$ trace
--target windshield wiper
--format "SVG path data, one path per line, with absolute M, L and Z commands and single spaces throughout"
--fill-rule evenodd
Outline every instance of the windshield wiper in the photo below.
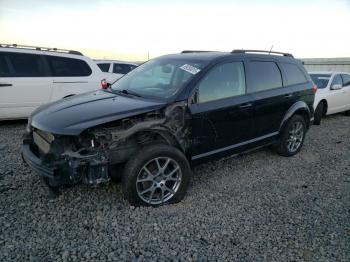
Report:
M 117 91 L 118 93 L 127 94 L 125 95 L 130 95 L 138 97 L 142 97 L 141 95 L 133 91 L 125 89 L 121 89 L 123 90 L 114 90 Z

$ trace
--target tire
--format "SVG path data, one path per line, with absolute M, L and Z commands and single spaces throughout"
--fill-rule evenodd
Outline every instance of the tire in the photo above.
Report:
M 139 153 L 134 156 L 126 163 L 122 179 L 122 186 L 124 197 L 131 204 L 135 206 L 157 206 L 174 203 L 178 202 L 182 200 L 186 192 L 190 182 L 191 172 L 190 166 L 184 154 L 176 148 L 167 145 L 159 144 L 144 147 Z
M 350 110 L 346 111 L 345 110 L 345 114 L 344 112 L 345 116 L 350 116 Z
M 324 114 L 324 112 L 325 106 L 323 102 L 321 102 L 321 104 L 320 102 L 316 108 L 314 115 L 314 123 L 315 125 L 319 125 L 321 124 L 321 120 Z
M 278 141 L 275 146 L 275 149 L 278 154 L 282 156 L 289 157 L 294 155 L 298 153 L 301 149 L 303 145 L 305 139 L 306 129 L 306 123 L 304 117 L 300 115 L 296 114 L 296 115 L 292 116 L 280 134 L 280 137 Z M 295 131 L 296 125 L 297 125 L 302 128 L 302 133 L 296 133 L 292 134 L 291 132 Z M 293 144 L 293 141 L 297 144 L 294 144 L 296 148 L 291 149 L 291 144 Z M 301 126 L 298 125 L 301 124 Z

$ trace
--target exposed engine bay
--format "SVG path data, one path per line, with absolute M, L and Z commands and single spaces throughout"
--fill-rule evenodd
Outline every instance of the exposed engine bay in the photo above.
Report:
M 53 175 L 47 178 L 51 186 L 58 186 L 64 184 L 75 184 L 82 181 L 87 184 L 94 186 L 103 183 L 107 183 L 110 179 L 110 172 L 114 165 L 124 164 L 131 157 L 141 150 L 146 145 L 152 143 L 164 143 L 175 146 L 186 154 L 190 147 L 190 143 L 189 139 L 190 135 L 189 114 L 186 103 L 182 102 L 168 106 L 164 109 L 154 111 L 140 115 L 119 120 L 87 129 L 78 136 L 56 135 L 33 128 L 28 136 L 27 143 L 31 143 L 32 150 L 41 160 L 44 166 L 53 171 Z

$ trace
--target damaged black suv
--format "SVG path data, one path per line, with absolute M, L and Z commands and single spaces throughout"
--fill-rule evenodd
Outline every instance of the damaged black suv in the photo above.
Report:
M 185 51 L 180 54 L 168 55 L 148 61 L 105 89 L 79 95 L 44 106 L 35 111 L 30 117 L 22 148 L 23 159 L 44 178 L 45 182 L 51 187 L 82 182 L 92 185 L 108 182 L 112 178 L 121 178 L 123 191 L 126 199 L 134 205 L 158 205 L 180 201 L 184 196 L 189 185 L 192 165 L 218 157 L 240 152 L 271 144 L 281 156 L 292 156 L 300 150 L 303 144 L 306 132 L 313 120 L 313 106 L 315 89 L 310 78 L 300 62 L 287 53 L 268 52 L 253 50 L 235 50 L 231 52 L 207 52 Z

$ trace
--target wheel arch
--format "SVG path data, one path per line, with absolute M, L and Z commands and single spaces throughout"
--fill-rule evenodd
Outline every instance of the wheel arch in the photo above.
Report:
M 281 132 L 287 123 L 290 118 L 295 115 L 298 114 L 304 117 L 307 127 L 308 128 L 310 127 L 311 121 L 312 113 L 306 103 L 302 101 L 299 101 L 297 102 L 291 106 L 285 115 L 280 125 L 279 133 L 280 132 Z
M 324 103 L 325 107 L 324 105 L 324 109 L 323 116 L 327 114 L 328 108 L 328 103 L 326 99 L 324 98 L 321 100 L 320 100 L 316 107 L 317 109 L 317 107 L 320 103 Z

